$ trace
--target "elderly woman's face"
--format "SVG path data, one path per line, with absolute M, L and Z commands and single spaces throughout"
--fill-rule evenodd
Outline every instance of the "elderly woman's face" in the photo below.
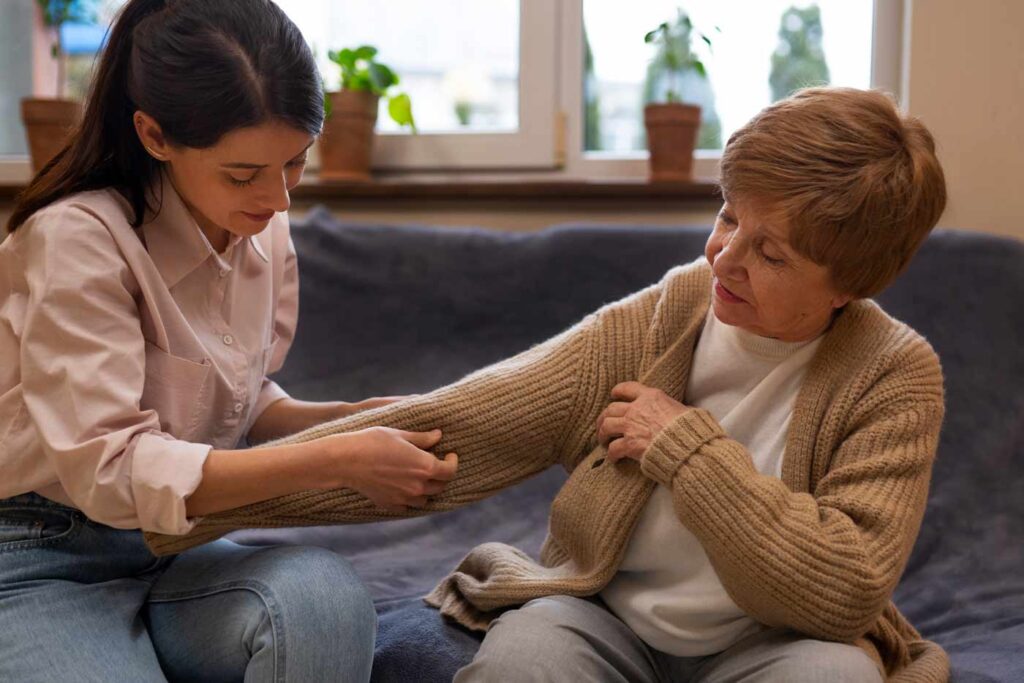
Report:
M 714 314 L 721 321 L 759 335 L 787 341 L 811 340 L 827 329 L 834 310 L 846 304 L 852 298 L 838 292 L 832 285 L 827 269 L 800 256 L 789 244 L 789 226 L 749 203 L 726 201 L 718 215 L 714 230 L 706 245 L 705 254 L 714 274 L 713 293 Z

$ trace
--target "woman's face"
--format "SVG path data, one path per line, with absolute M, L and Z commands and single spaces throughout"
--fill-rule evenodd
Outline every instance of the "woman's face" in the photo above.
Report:
M 308 134 L 278 122 L 271 122 L 235 130 L 224 135 L 214 146 L 207 148 L 176 147 L 167 144 L 158 130 L 144 125 L 139 136 L 153 154 L 164 160 L 174 186 L 207 237 L 218 251 L 227 245 L 229 233 L 245 237 L 257 234 L 263 230 L 276 212 L 286 211 L 290 205 L 289 191 L 299 183 L 303 173 L 308 149 L 315 139 Z M 140 127 L 139 118 L 146 115 L 139 112 L 135 126 Z
M 797 254 L 788 243 L 790 226 L 755 204 L 726 201 L 717 217 L 714 230 L 706 245 L 705 255 L 714 272 L 713 307 L 718 320 L 756 334 L 786 341 L 812 340 L 828 327 L 834 310 L 844 305 L 852 298 L 842 294 L 833 287 L 827 269 Z

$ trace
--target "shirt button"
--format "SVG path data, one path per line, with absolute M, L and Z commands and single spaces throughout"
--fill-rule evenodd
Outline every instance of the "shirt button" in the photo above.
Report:
M 228 334 L 223 336 L 222 340 L 225 345 L 229 345 L 229 346 L 233 344 L 234 340 L 232 336 Z
M 243 409 L 244 408 L 243 404 L 239 402 L 234 405 L 234 412 L 236 413 L 240 413 Z
M 227 276 L 229 271 L 226 269 L 222 269 L 220 270 L 219 271 L 219 277 L 223 278 Z

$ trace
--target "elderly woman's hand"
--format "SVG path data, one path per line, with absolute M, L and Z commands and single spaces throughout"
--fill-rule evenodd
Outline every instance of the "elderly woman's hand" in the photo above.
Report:
M 638 461 L 659 432 L 690 408 L 672 398 L 659 389 L 648 387 L 638 382 L 624 382 L 612 388 L 611 397 L 615 400 L 607 406 L 597 420 L 597 433 L 600 444 L 606 446 L 608 461 L 615 462 L 623 458 L 631 458 Z

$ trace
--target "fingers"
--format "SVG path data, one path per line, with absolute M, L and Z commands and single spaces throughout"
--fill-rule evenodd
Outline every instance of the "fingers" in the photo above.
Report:
M 356 404 L 361 410 L 365 410 L 388 405 L 411 398 L 418 396 L 414 394 L 415 395 L 401 396 L 393 396 L 377 397 L 365 399 Z
M 611 441 L 608 446 L 606 452 L 606 457 L 611 463 L 615 463 L 623 459 L 634 457 L 630 440 L 626 438 L 619 438 Z
M 425 496 L 434 496 L 443 492 L 448 482 L 447 481 L 431 480 L 424 484 L 423 491 Z
M 619 417 L 608 417 L 601 421 L 598 430 L 598 440 L 601 445 L 606 446 L 613 440 L 623 436 L 627 425 L 627 419 Z
M 623 448 L 622 439 L 616 439 L 609 443 L 606 448 L 606 457 L 607 461 L 613 464 L 617 462 L 623 458 L 624 449 Z
M 603 410 L 598 419 L 598 425 L 603 420 L 610 417 L 623 417 L 628 411 L 631 404 L 624 402 L 612 402 Z
M 646 387 L 639 382 L 632 381 L 621 383 L 612 388 L 611 397 L 618 400 L 633 401 L 637 399 Z
M 447 454 L 443 460 L 435 459 L 433 470 L 430 474 L 430 479 L 446 482 L 454 478 L 457 470 L 458 462 L 458 457 L 456 453 L 452 452 Z
M 427 432 L 398 431 L 399 436 L 415 446 L 424 450 L 434 447 L 441 440 L 442 434 L 441 430 L 437 429 Z

